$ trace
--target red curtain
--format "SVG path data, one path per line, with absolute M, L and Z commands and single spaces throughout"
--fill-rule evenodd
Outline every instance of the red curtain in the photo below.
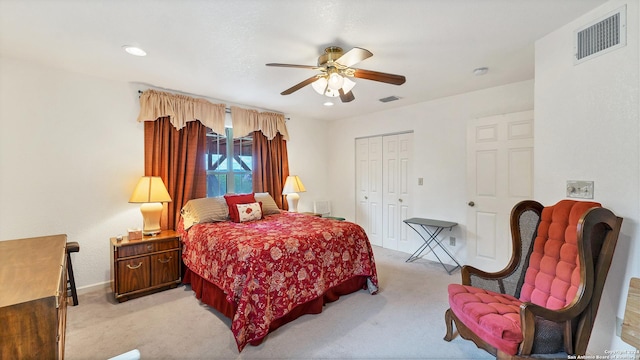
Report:
M 206 197 L 207 191 L 205 162 L 206 146 L 206 136 L 207 128 L 198 121 L 188 121 L 183 129 L 177 130 L 171 123 L 168 117 L 163 117 L 153 121 L 145 121 L 145 176 L 160 176 L 163 180 L 171 197 L 172 201 L 166 205 L 161 221 L 161 229 L 176 229 L 180 216 L 180 211 L 186 202 L 192 199 Z
M 289 173 L 287 149 L 286 142 L 279 132 L 271 141 L 259 131 L 253 131 L 253 146 L 252 150 L 253 166 L 253 192 L 269 192 L 272 196 L 279 207 L 284 210 L 288 209 L 287 203 L 282 194 L 284 183 Z

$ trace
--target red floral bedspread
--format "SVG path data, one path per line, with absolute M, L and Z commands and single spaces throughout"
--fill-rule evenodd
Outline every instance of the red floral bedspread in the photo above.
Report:
M 368 239 L 363 229 L 357 224 L 295 213 L 285 213 L 270 215 L 261 220 L 243 223 L 225 222 L 197 224 L 182 234 L 184 263 L 189 269 L 225 291 L 227 301 L 238 306 L 232 322 L 232 330 L 240 352 L 247 343 L 266 337 L 272 321 L 283 316 L 296 306 L 322 296 L 326 290 L 356 276 L 369 276 L 369 289 L 373 294 L 377 289 L 377 277 L 373 253 Z

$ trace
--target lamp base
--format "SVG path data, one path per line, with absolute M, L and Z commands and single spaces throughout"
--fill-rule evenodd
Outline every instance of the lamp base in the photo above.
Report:
M 298 212 L 297 208 L 299 200 L 299 194 L 295 193 L 291 193 L 286 195 L 288 204 L 288 211 L 291 212 Z
M 144 203 L 139 207 L 143 217 L 143 229 L 142 231 L 143 235 L 148 236 L 155 235 L 161 232 L 160 221 L 163 209 L 163 203 Z

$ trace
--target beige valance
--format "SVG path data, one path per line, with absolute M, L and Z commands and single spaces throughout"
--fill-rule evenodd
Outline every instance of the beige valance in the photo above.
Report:
M 284 114 L 269 112 L 259 112 L 255 110 L 244 109 L 234 106 L 231 107 L 231 112 L 233 127 L 233 134 L 234 138 L 237 138 L 249 135 L 254 131 L 261 131 L 270 141 L 274 138 L 278 132 L 282 135 L 283 139 L 287 141 L 289 140 L 289 135 L 286 126 Z
M 204 125 L 220 135 L 225 133 L 225 104 L 214 104 L 204 99 L 196 98 L 152 90 L 145 90 L 140 97 L 140 113 L 138 118 L 138 122 L 147 121 L 154 121 L 161 117 L 170 117 L 170 121 L 175 128 L 179 130 L 185 126 L 187 122 L 198 120 Z

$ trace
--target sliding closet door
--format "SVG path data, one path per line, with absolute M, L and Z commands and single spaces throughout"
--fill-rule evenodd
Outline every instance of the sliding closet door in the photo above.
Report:
M 370 242 L 374 245 L 382 246 L 382 137 L 356 139 L 356 222 L 364 228 L 369 238 Z
M 388 135 L 360 139 L 356 139 L 356 222 L 364 228 L 372 244 L 410 253 L 414 251 L 415 244 L 409 247 L 407 228 L 402 221 L 409 217 L 411 205 L 411 176 L 412 166 L 411 162 L 413 145 L 413 132 L 404 134 Z

